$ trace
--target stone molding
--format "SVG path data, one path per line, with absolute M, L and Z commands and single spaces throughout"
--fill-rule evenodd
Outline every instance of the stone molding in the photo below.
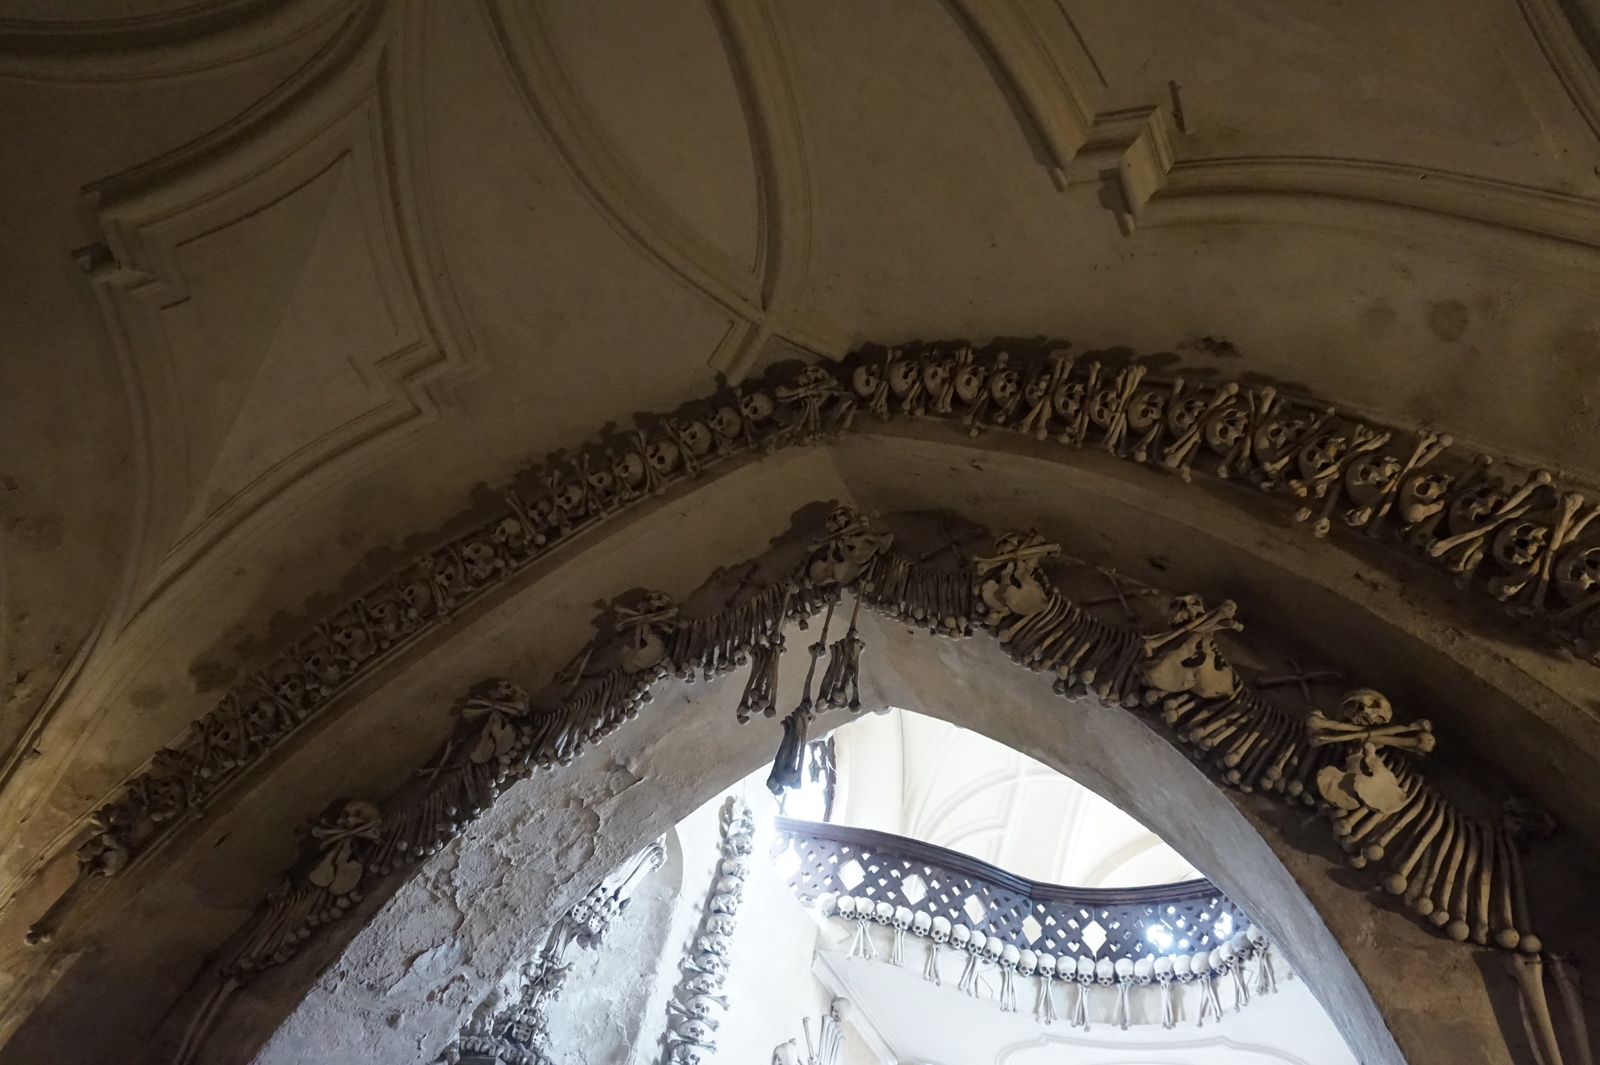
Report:
M 1191 481 L 1196 473 L 1272 499 L 1316 536 L 1362 536 L 1403 556 L 1428 558 L 1443 574 L 1504 602 L 1518 632 L 1538 646 L 1564 645 L 1588 661 L 1600 660 L 1600 511 L 1543 470 L 1456 455 L 1447 434 L 1396 429 L 1275 388 L 1152 374 L 1141 364 L 1071 356 L 1062 344 L 1037 343 L 1015 358 L 996 343 L 982 350 L 953 342 L 861 351 L 839 370 L 812 364 L 718 393 L 548 461 L 521 477 L 498 513 L 433 550 L 317 622 L 298 641 L 231 691 L 94 814 L 94 833 L 79 851 L 80 877 L 29 933 L 35 942 L 49 937 L 86 882 L 122 871 L 178 828 L 193 821 L 223 792 L 361 680 L 561 544 L 636 505 L 736 458 L 819 441 L 884 420 L 931 419 L 958 426 L 970 434 L 1008 431 L 1062 444 L 1064 451 L 1091 448 Z

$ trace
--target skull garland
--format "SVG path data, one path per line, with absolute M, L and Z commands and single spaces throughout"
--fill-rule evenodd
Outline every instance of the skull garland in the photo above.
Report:
M 682 1065 L 695 1065 L 716 1048 L 712 1038 L 720 1023 L 711 1016 L 715 1010 L 728 1008 L 727 998 L 715 993 L 721 989 L 727 973 L 739 897 L 750 868 L 748 857 L 753 851 L 754 819 L 748 806 L 738 797 L 730 797 L 722 813 L 721 857 L 709 897 L 700 934 L 683 965 L 683 976 L 673 997 L 668 1003 L 669 1022 L 666 1037 L 669 1061 Z
M 1043 559 L 1060 553 L 1060 545 L 1046 542 L 1042 535 L 1032 531 L 1004 535 L 997 539 L 995 556 L 974 558 L 978 597 L 988 609 L 986 620 L 989 626 L 996 629 L 1012 618 L 1026 619 L 1042 611 L 1049 603 L 1049 592 L 1039 565 Z M 1008 637 L 1002 631 L 1001 640 Z
M 1370 689 L 1357 689 L 1347 694 L 1341 704 L 1342 720 L 1329 718 L 1315 710 L 1308 719 L 1307 728 L 1312 746 L 1347 745 L 1349 753 L 1343 765 L 1324 766 L 1317 775 L 1317 786 L 1324 800 L 1338 810 L 1349 812 L 1365 809 L 1381 815 L 1394 814 L 1413 798 L 1378 752 L 1388 746 L 1424 755 L 1433 749 L 1434 739 L 1430 722 L 1423 720 L 1411 725 L 1391 725 L 1392 707 L 1382 694 Z
M 1167 608 L 1168 632 L 1144 638 L 1144 662 L 1141 672 L 1148 686 L 1166 697 L 1189 693 L 1200 699 L 1226 698 L 1237 690 L 1239 681 L 1231 666 L 1223 659 L 1214 634 L 1223 631 L 1236 631 L 1243 627 L 1235 620 L 1236 606 L 1230 599 L 1209 612 L 1198 595 L 1175 598 Z

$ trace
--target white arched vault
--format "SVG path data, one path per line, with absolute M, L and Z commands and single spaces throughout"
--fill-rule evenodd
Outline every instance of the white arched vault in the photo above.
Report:
M 1543 687 L 1552 706 L 1563 675 L 1533 658 L 1449 642 L 1443 595 L 1346 576 L 1353 558 L 1340 546 L 1299 539 L 1194 489 L 1086 455 L 1064 464 L 994 440 L 958 444 L 913 427 L 737 462 L 562 546 L 385 669 L 178 842 L 94 899 L 63 939 L 59 982 L 2 1054 L 103 1062 L 155 1034 L 147 1061 L 164 1061 L 206 993 L 204 959 L 235 929 L 295 854 L 294 830 L 341 796 L 386 796 L 431 762 L 453 723 L 445 708 L 479 679 L 499 675 L 539 685 L 583 645 L 596 604 L 630 588 L 658 588 L 682 598 L 716 569 L 761 555 L 797 513 L 825 499 L 888 510 L 943 508 L 998 528 L 1039 526 L 1082 555 L 1173 588 L 1239 599 L 1246 624 L 1271 629 L 1276 644 L 1359 665 L 1361 681 L 1388 688 L 1407 712 L 1434 716 L 1446 738 L 1474 736 L 1499 709 L 1517 716 L 1526 745 L 1539 740 L 1540 710 L 1513 697 Z M 773 722 L 735 725 L 727 679 L 710 687 L 669 684 L 643 716 L 571 766 L 534 775 L 404 884 L 381 884 L 348 916 L 226 1002 L 196 1061 L 245 1062 L 271 1036 L 264 1060 L 290 1061 L 306 1037 L 348 1044 L 349 1061 L 380 1060 L 382 1047 L 415 1055 L 452 1033 L 477 990 L 535 943 L 550 920 L 611 865 L 720 788 L 769 758 L 778 734 Z M 868 645 L 865 679 L 879 700 L 913 706 L 986 733 L 1085 781 L 1168 839 L 1272 930 L 1367 1061 L 1512 1061 L 1516 1030 L 1492 1004 L 1498 970 L 1480 975 L 1476 955 L 1373 903 L 1337 869 L 1321 834 L 1303 832 L 1263 799 L 1224 794 L 1154 732 L 1123 710 L 1054 697 L 1045 681 L 1009 663 L 987 639 L 940 642 L 862 619 Z M 435 993 L 401 1006 L 389 994 L 443 938 L 458 945 L 456 966 L 436 976 Z M 87 1023 L 99 990 L 116 985 L 120 1013 Z M 56 1043 L 63 1029 L 80 1033 L 64 1056 Z M 1503 751 L 1502 768 L 1515 774 L 1515 751 Z M 783 682 L 797 681 L 792 655 Z

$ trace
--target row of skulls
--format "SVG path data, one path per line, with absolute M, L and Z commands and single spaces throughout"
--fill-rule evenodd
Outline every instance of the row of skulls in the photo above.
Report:
M 749 875 L 755 825 L 751 811 L 743 800 L 732 796 L 723 810 L 720 853 L 700 935 L 695 939 L 682 966 L 682 977 L 668 1008 L 671 1019 L 665 1036 L 668 1065 L 698 1065 L 717 1050 L 713 1037 L 720 1024 L 714 1014 L 729 1007 L 723 991 L 727 979 L 737 915 L 742 901 L 745 881 Z
M 1222 1010 L 1214 979 L 1232 975 L 1236 1011 L 1248 1003 L 1252 987 L 1246 976 L 1246 962 L 1255 962 L 1254 991 L 1265 994 L 1277 988 L 1267 939 L 1255 925 L 1248 925 L 1209 950 L 1117 958 L 1054 954 L 1016 945 L 1000 936 L 973 929 L 945 917 L 871 898 L 823 893 L 814 902 L 818 914 L 837 917 L 856 924 L 850 955 L 864 959 L 878 956 L 867 929 L 874 924 L 893 929 L 892 964 L 903 965 L 902 940 L 907 933 L 929 941 L 923 976 L 930 982 L 941 985 L 940 953 L 948 948 L 969 958 L 958 988 L 976 997 L 979 993 L 976 975 L 980 964 L 992 965 L 1001 975 L 999 998 L 1002 1010 L 1017 1010 L 1013 977 L 1034 977 L 1041 981 L 1038 1014 L 1046 1024 L 1055 1018 L 1047 987 L 1051 980 L 1078 985 L 1082 990 L 1073 1024 L 1088 1027 L 1087 989 L 1092 986 L 1118 989 L 1118 999 L 1111 1012 L 1113 1022 L 1126 1029 L 1131 1019 L 1128 989 L 1155 984 L 1170 992 L 1162 1002 L 1163 1026 L 1172 1028 L 1177 1016 L 1170 996 L 1174 983 L 1201 982 L 1201 1009 L 1196 1023 L 1202 1023 L 1208 1014 L 1220 1019 Z

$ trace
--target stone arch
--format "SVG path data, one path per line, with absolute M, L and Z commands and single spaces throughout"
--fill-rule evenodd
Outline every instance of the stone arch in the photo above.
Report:
M 497 673 L 532 678 L 550 675 L 577 648 L 572 613 L 622 587 L 665 586 L 682 596 L 719 563 L 758 556 L 805 500 L 854 498 L 891 504 L 899 501 L 882 487 L 881 466 L 920 455 L 927 471 L 945 462 L 949 478 L 924 489 L 971 513 L 999 513 L 995 525 L 1011 524 L 1018 504 L 989 507 L 963 467 L 978 466 L 969 444 L 953 445 L 892 434 L 843 448 L 788 451 L 755 464 L 736 465 L 680 494 L 647 505 L 604 539 L 581 540 L 531 573 L 512 594 L 456 618 L 451 633 L 423 647 L 406 663 L 285 757 L 270 781 L 263 779 L 249 803 L 236 800 L 219 810 L 207 833 L 219 849 L 230 833 L 263 840 L 284 815 L 261 804 L 304 788 L 288 805 L 310 813 L 313 800 L 347 793 L 386 794 L 435 755 L 444 722 L 439 711 L 474 679 Z M 1074 509 L 1105 514 L 1120 508 L 1172 524 L 1181 537 L 1197 532 L 1183 514 L 1155 513 L 1150 501 L 1171 502 L 1167 494 L 1088 466 L 1062 472 L 1058 465 L 986 448 L 983 461 L 1007 470 L 1006 484 L 1013 490 L 1030 475 L 1076 495 Z M 259 980 L 264 995 L 234 1000 L 218 1033 L 227 1032 L 223 1061 L 256 1043 L 325 963 L 338 957 L 338 934 L 300 960 Z M 182 897 L 185 877 L 206 876 L 208 889 L 216 887 L 217 857 L 187 852 L 175 855 L 179 869 L 165 884 L 148 890 L 141 904 L 155 909 Z M 202 921 L 176 949 L 193 955 L 211 948 L 223 919 L 213 916 L 208 926 Z M 1266 565 L 1292 569 L 1270 544 L 1229 542 L 1218 537 L 1238 558 L 1268 558 Z M 601 795 L 566 766 L 544 778 L 572 795 Z M 631 792 L 638 774 L 625 764 L 605 767 L 604 787 Z M 233 924 L 252 903 L 245 887 L 249 874 L 223 884 L 234 891 Z M 263 867 L 282 868 L 293 849 L 287 842 L 271 855 L 253 857 L 255 884 Z M 557 912 L 570 877 L 544 887 L 542 909 Z M 1212 561 L 1212 580 L 1249 584 L 1250 574 Z M 552 867 L 578 872 L 595 853 L 563 860 L 555 853 Z M 370 918 L 382 900 L 375 894 L 356 906 L 358 917 Z M 434 715 L 429 723 L 404 722 L 406 709 Z M 361 748 L 375 735 L 385 736 L 383 750 Z M 1326 575 L 1300 575 L 1307 583 L 1329 585 Z M 947 462 L 940 452 L 960 450 L 961 462 Z M 197 966 L 174 975 L 179 986 Z M 1411 1061 L 1429 1060 L 1406 1045 Z M 1482 981 L 1465 993 L 1482 997 Z M 1427 632 L 1406 637 L 1426 644 Z M 71 1015 L 65 1003 L 53 1018 Z M 900 487 L 902 498 L 917 490 Z

